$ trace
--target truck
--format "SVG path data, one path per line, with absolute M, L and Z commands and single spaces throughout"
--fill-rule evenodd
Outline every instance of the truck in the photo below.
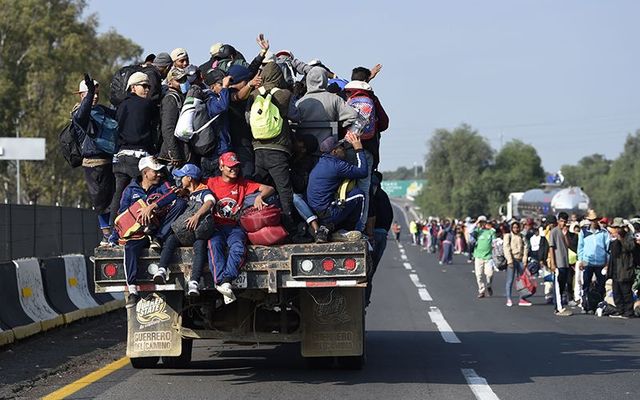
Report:
M 160 253 L 148 248 L 139 259 L 139 280 L 137 284 L 140 298 L 135 308 L 127 308 L 127 354 L 134 368 L 154 368 L 161 359 L 164 367 L 175 368 L 187 367 L 191 359 L 193 339 L 216 339 L 233 343 L 301 343 L 301 353 L 311 366 L 328 366 L 336 364 L 342 368 L 361 369 L 365 361 L 365 291 L 370 260 L 367 240 L 358 241 L 264 246 L 248 245 L 246 260 L 237 279 L 232 284 L 237 300 L 227 306 L 214 286 L 210 271 L 204 273 L 204 290 L 200 290 L 200 296 L 187 296 L 185 288 L 190 276 L 193 255 L 191 248 L 178 248 L 171 262 L 169 280 L 164 284 L 155 284 L 151 277 L 157 271 Z M 100 247 L 95 249 L 93 257 L 96 293 L 127 292 L 123 247 Z

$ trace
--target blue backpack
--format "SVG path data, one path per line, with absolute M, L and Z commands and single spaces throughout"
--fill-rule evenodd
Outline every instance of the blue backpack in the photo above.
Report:
M 108 154 L 115 154 L 117 151 L 118 122 L 114 119 L 105 114 L 104 110 L 100 107 L 94 107 L 91 111 L 91 120 L 93 127 L 93 132 L 94 136 L 90 138 L 94 141 L 97 148 L 101 151 Z

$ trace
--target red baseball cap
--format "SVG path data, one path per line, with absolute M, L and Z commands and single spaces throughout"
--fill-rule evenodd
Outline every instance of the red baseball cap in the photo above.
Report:
M 233 152 L 226 152 L 220 156 L 219 161 L 221 165 L 224 165 L 229 167 L 233 167 L 240 164 L 240 163 L 237 158 L 237 155 Z
M 609 223 L 609 219 L 606 217 L 602 217 L 604 218 L 601 218 L 599 222 L 603 224 L 608 225 Z

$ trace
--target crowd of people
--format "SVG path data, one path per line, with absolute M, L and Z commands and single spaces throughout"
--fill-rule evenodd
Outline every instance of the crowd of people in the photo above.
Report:
M 381 133 L 387 129 L 389 120 L 371 85 L 382 66 L 353 68 L 349 81 L 343 79 L 317 59 L 305 64 L 286 49 L 272 54 L 269 42 L 261 33 L 256 40 L 260 50 L 250 63 L 230 44 L 216 43 L 210 49 L 210 58 L 200 65 L 192 64 L 187 50 L 183 48 L 148 56 L 143 63 L 121 68 L 110 83 L 110 107 L 99 104 L 100 84 L 87 73 L 78 88 L 79 102 L 71 113 L 73 128 L 80 146 L 87 187 L 103 234 L 100 246 L 124 246 L 129 308 L 137 302 L 137 260 L 143 248 L 151 247 L 161 251 L 159 269 L 153 278 L 156 283 L 164 283 L 168 276 L 168 264 L 176 247 L 185 245 L 174 223 L 190 208 L 193 212 L 178 229 L 186 228 L 195 234 L 193 271 L 188 285 L 189 295 L 199 295 L 201 273 L 207 262 L 218 290 L 229 303 L 235 299 L 230 284 L 237 276 L 246 250 L 247 234 L 239 223 L 240 216 L 248 209 L 261 210 L 268 206 L 277 206 L 281 212 L 281 222 L 290 242 L 325 242 L 329 240 L 358 240 L 364 236 L 372 244 L 375 264 L 381 259 L 392 218 L 391 204 L 380 186 L 382 175 L 378 171 Z M 125 237 L 114 228 L 118 218 L 132 209 L 141 200 L 145 201 L 133 217 L 144 227 L 143 234 Z M 109 147 L 108 124 L 104 121 L 114 121 L 116 133 Z
M 583 313 L 597 314 L 626 319 L 635 316 L 640 317 L 640 216 L 629 219 L 600 217 L 591 209 L 583 216 L 562 212 L 535 220 L 531 218 L 507 221 L 491 220 L 482 215 L 474 220 L 470 217 L 460 220 L 441 219 L 431 217 L 424 221 L 416 220 L 410 221 L 409 230 L 413 244 L 421 247 L 427 252 L 436 254 L 440 264 L 451 264 L 453 254 L 464 254 L 468 263 L 473 263 L 477 282 L 478 298 L 494 296 L 493 283 L 494 272 L 506 271 L 505 295 L 507 308 L 516 305 L 526 307 L 532 304 L 529 298 L 536 292 L 535 276 L 543 280 L 545 303 L 554 305 L 555 314 L 561 316 L 571 316 L 577 308 Z M 401 226 L 394 221 L 392 228 L 398 241 Z M 517 301 L 513 300 L 515 282 Z

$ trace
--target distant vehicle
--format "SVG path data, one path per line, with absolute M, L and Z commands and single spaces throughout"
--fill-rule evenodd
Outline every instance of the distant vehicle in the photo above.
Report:
M 523 193 L 519 192 L 510 193 L 508 202 L 500 207 L 500 215 L 508 220 L 514 218 L 531 218 L 538 219 L 546 215 L 555 214 L 563 212 L 570 214 L 584 215 L 589 208 L 590 202 L 589 196 L 579 187 L 569 187 L 563 188 L 557 183 L 544 183 L 542 187 L 529 190 Z

